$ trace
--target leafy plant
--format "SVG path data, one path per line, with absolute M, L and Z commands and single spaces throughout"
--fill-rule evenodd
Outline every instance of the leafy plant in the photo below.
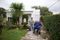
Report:
M 13 21 L 15 23 L 19 22 L 19 17 L 24 13 L 21 11 L 23 8 L 23 4 L 21 3 L 12 3 L 10 9 L 11 7 L 11 10 Z
M 45 16 L 43 17 L 44 21 L 44 26 L 46 29 L 50 34 L 50 40 L 60 40 L 60 15 L 55 15 L 51 16 Z
M 4 26 L 3 21 L 5 21 L 4 18 L 6 17 L 6 13 L 4 8 L 0 8 L 0 34 L 2 32 L 3 24 Z

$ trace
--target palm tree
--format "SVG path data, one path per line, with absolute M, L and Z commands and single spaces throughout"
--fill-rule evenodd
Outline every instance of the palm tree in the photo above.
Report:
M 24 13 L 21 11 L 23 8 L 23 4 L 22 3 L 18 4 L 20 3 L 12 3 L 10 8 L 11 8 L 12 15 L 14 23 L 17 23 L 17 20 L 19 23 L 19 17 Z

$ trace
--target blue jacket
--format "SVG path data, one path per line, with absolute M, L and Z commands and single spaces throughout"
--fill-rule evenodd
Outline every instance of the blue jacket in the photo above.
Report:
M 40 29 L 42 25 L 41 24 L 40 22 L 35 22 L 34 25 L 34 29 Z

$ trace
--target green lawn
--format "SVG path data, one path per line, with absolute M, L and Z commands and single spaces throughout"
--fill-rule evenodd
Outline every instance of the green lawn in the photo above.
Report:
M 12 29 L 10 30 L 3 30 L 2 35 L 0 35 L 1 40 L 19 40 L 24 36 L 26 36 L 24 35 L 28 32 L 26 30 L 22 30 L 16 29 Z

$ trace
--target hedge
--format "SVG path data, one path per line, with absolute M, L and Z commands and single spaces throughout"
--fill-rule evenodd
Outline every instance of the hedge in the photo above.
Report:
M 55 15 L 51 16 L 45 16 L 43 17 L 44 23 L 43 21 L 44 26 L 48 32 L 49 34 L 50 32 L 50 40 L 60 40 L 60 15 Z

